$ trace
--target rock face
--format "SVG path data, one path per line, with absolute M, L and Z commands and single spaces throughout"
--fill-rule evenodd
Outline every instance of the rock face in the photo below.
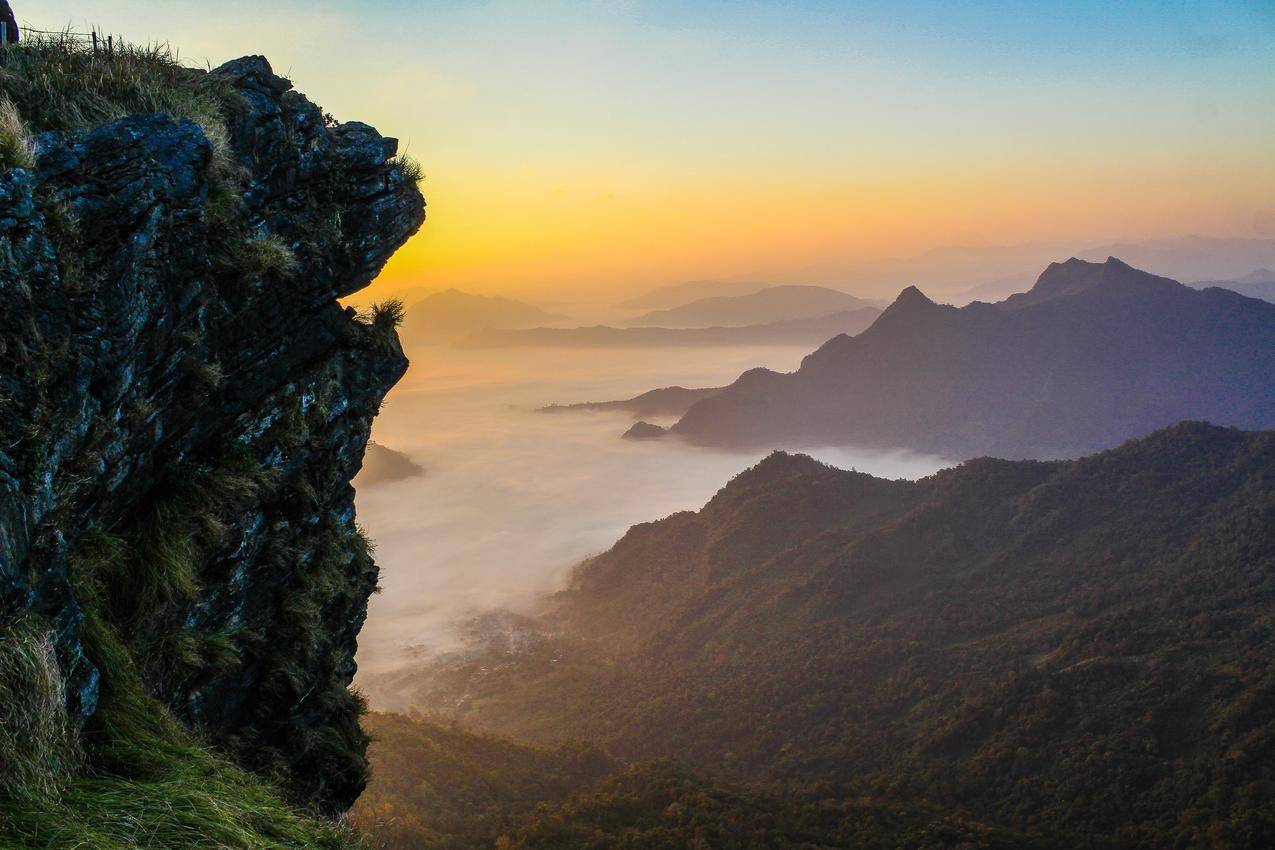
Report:
M 378 572 L 355 528 L 352 487 L 380 400 L 408 366 L 389 321 L 363 322 L 335 301 L 369 283 L 387 259 L 423 222 L 424 202 L 414 182 L 393 162 L 397 143 L 358 123 L 334 125 L 258 56 L 210 72 L 231 93 L 226 139 L 211 139 L 199 125 L 161 115 L 133 115 L 82 133 L 46 133 L 36 138 L 36 168 L 0 171 L 0 615 L 30 610 L 51 617 L 71 709 L 89 720 L 108 676 L 85 649 L 86 615 L 106 617 L 129 646 L 148 689 L 180 718 L 254 767 L 278 774 L 295 798 L 329 812 L 344 809 L 363 787 L 365 770 L 357 700 L 348 694 L 356 640 Z M 132 564 L 165 564 L 172 575 L 139 576 Z M 84 598 L 90 585 L 108 604 L 94 614 Z M 218 168 L 233 175 L 233 192 L 212 177 Z

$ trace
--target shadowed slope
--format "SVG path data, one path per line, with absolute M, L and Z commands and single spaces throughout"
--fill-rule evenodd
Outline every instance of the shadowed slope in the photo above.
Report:
M 958 457 L 991 454 L 1010 457 L 1067 457 L 1101 449 L 1186 418 L 1242 427 L 1271 427 L 1275 420 L 1275 306 L 1220 289 L 1199 291 L 1132 269 L 1114 258 L 1100 264 L 1073 260 L 1049 267 L 1032 290 L 995 305 L 976 303 L 960 309 L 935 304 L 913 287 L 907 288 L 870 328 L 855 337 L 836 337 L 809 356 L 795 374 L 747 373 L 724 391 L 691 407 L 673 431 L 696 443 L 732 445 L 853 444 L 907 448 Z

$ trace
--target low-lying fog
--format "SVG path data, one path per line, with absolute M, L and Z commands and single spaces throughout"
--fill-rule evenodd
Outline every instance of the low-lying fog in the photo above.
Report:
M 457 646 L 457 624 L 489 608 L 524 608 L 541 594 L 558 588 L 579 559 L 609 548 L 631 525 L 701 506 L 735 474 L 762 458 L 764 452 L 736 453 L 692 448 L 674 441 L 632 442 L 618 438 L 633 421 L 625 413 L 536 413 L 534 408 L 549 403 L 626 398 L 657 386 L 720 386 L 754 365 L 792 371 L 808 348 L 652 350 L 511 350 L 477 351 L 422 347 L 408 350 L 413 366 L 386 402 L 374 428 L 373 440 L 409 455 L 427 470 L 423 477 L 362 487 L 357 496 L 359 520 L 376 541 L 383 591 L 372 599 L 368 621 L 360 637 L 361 673 L 372 676 L 395 669 L 414 658 Z M 887 477 L 919 477 L 948 464 L 937 457 L 828 448 L 810 453 L 829 463 Z

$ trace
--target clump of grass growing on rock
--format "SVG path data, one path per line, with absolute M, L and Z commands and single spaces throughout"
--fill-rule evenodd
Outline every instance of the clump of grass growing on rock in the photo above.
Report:
M 398 298 L 392 298 L 376 304 L 371 308 L 370 321 L 372 327 L 380 331 L 386 332 L 396 330 L 402 323 L 406 314 L 406 309 L 403 301 Z
M 190 374 L 199 387 L 205 390 L 212 391 L 221 387 L 225 379 L 224 371 L 218 362 L 203 362 L 201 363 L 193 363 L 190 368 Z
M 65 697 L 48 625 L 35 615 L 19 615 L 0 625 L 0 795 L 24 799 L 55 794 L 61 777 L 78 763 L 75 733 L 65 707 Z
M 287 278 L 295 274 L 298 269 L 298 261 L 293 251 L 279 235 L 268 234 L 254 237 L 246 241 L 242 248 L 242 269 L 246 272 L 266 277 Z
M 8 97 L 0 96 L 0 169 L 24 168 L 28 169 L 34 167 L 35 161 L 34 145 L 28 127 L 14 104 Z
M 399 170 L 406 180 L 418 185 L 426 178 L 421 164 L 414 158 L 405 154 L 400 154 L 392 160 L 393 165 Z

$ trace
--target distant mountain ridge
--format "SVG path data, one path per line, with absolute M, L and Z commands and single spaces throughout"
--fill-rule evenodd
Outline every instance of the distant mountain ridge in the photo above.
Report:
M 736 327 L 756 324 L 820 318 L 831 314 L 877 307 L 872 302 L 841 291 L 824 287 L 787 285 L 768 287 L 749 294 L 704 298 L 669 309 L 652 311 L 628 321 L 629 326 L 644 327 L 694 328 L 716 326 Z
M 1073 240 L 982 247 L 950 246 L 936 248 L 914 255 L 839 267 L 813 267 L 802 271 L 804 275 L 837 282 L 830 285 L 853 285 L 857 291 L 880 293 L 882 285 L 897 288 L 915 281 L 925 281 L 926 289 L 939 294 L 944 301 L 997 300 L 1030 287 L 1040 269 L 1051 262 L 1071 256 L 1097 262 L 1114 255 L 1139 268 L 1181 281 L 1233 279 L 1259 267 L 1275 267 L 1275 239 L 1186 236 L 1175 238 L 1106 241 L 1101 243 Z
M 699 299 L 721 296 L 740 295 L 758 291 L 772 285 L 764 282 L 750 281 L 696 280 L 661 286 L 617 304 L 619 308 L 635 310 L 650 310 L 671 308 Z
M 872 326 L 856 337 L 838 336 L 807 357 L 794 374 L 752 369 L 721 393 L 693 405 L 671 431 L 693 442 L 714 445 L 853 444 L 914 449 L 957 458 L 988 454 L 1007 457 L 1072 457 L 1105 448 L 1185 418 L 1249 428 L 1275 427 L 1275 305 L 1220 289 L 1198 290 L 1135 269 L 1114 258 L 1094 263 L 1074 259 L 1049 266 L 1032 289 L 995 305 L 976 302 L 961 309 L 936 304 L 914 287 L 908 287 Z
M 542 413 L 623 411 L 631 413 L 637 419 L 646 417 L 682 415 L 695 402 L 721 392 L 722 387 L 689 389 L 678 385 L 649 391 L 628 399 L 602 402 L 588 402 L 565 404 L 554 404 L 540 408 L 536 411 Z
M 1231 290 L 1247 296 L 1275 303 L 1275 271 L 1265 268 L 1261 268 L 1239 278 L 1228 280 L 1199 281 L 1191 284 L 1192 287 L 1199 289 L 1211 287 L 1217 287 Z
M 549 312 L 528 303 L 502 297 L 474 295 L 453 288 L 439 292 L 408 306 L 403 324 L 403 335 L 412 342 L 434 339 L 452 339 L 486 328 L 521 328 L 542 325 L 555 325 L 570 321 L 569 317 Z
M 619 328 L 601 325 L 589 327 L 563 328 L 483 329 L 456 341 L 458 347 L 470 349 L 529 347 L 618 348 L 752 346 L 773 345 L 817 345 L 838 334 L 857 334 L 869 326 L 881 313 L 877 307 L 865 307 L 808 319 L 797 319 L 734 327 L 703 327 L 685 328 L 635 327 Z

